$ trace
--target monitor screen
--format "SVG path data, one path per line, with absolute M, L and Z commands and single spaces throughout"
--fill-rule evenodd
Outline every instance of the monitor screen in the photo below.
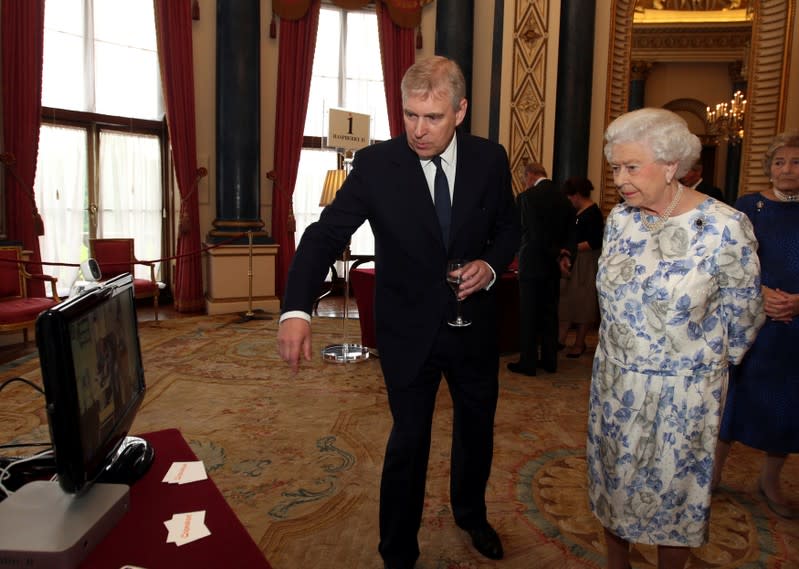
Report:
M 131 426 L 145 393 L 145 385 L 131 275 L 125 274 L 110 280 L 80 296 L 68 299 L 41 314 L 36 323 L 36 335 L 44 386 L 49 424 L 59 482 L 65 492 L 80 493 L 95 481 L 114 459 Z

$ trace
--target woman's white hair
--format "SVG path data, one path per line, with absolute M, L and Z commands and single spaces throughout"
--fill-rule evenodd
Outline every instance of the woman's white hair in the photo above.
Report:
M 681 178 L 699 158 L 701 151 L 701 143 L 698 137 L 689 130 L 686 121 L 674 112 L 659 108 L 642 108 L 622 115 L 612 121 L 606 130 L 604 152 L 606 159 L 610 161 L 613 148 L 616 144 L 627 143 L 645 144 L 649 147 L 655 160 L 668 163 L 678 162 L 675 178 Z

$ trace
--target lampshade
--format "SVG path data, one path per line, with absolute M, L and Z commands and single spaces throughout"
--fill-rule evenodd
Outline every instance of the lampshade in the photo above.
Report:
M 336 170 L 328 170 L 326 174 L 321 197 L 319 203 L 320 207 L 324 207 L 332 203 L 336 193 L 342 185 L 347 175 L 346 171 L 342 169 Z

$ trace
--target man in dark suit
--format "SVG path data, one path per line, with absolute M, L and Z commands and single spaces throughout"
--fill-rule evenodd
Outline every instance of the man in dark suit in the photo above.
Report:
M 503 557 L 502 541 L 487 520 L 485 493 L 493 455 L 493 426 L 498 394 L 499 357 L 495 295 L 491 286 L 512 260 L 519 238 L 507 154 L 500 145 L 455 130 L 467 113 L 464 76 L 455 62 L 440 56 L 414 63 L 402 81 L 405 135 L 357 151 L 351 172 L 331 205 L 325 208 L 319 221 L 306 229 L 290 267 L 278 336 L 279 355 L 297 371 L 300 358 L 311 359 L 311 330 L 308 316 L 315 296 L 331 262 L 362 223 L 369 220 L 375 236 L 375 310 L 377 343 L 393 421 L 383 466 L 380 500 L 380 553 L 387 568 L 411 569 L 419 555 L 417 535 L 421 523 L 434 405 L 442 374 L 448 383 L 454 409 L 451 467 L 451 503 L 456 524 L 467 531 L 479 553 L 495 560 Z M 446 324 L 455 316 L 455 296 L 448 286 L 446 272 L 448 259 L 466 259 L 458 294 L 470 326 L 458 328 Z
M 679 180 L 681 184 L 687 188 L 693 189 L 710 196 L 724 203 L 724 196 L 721 189 L 711 184 L 703 179 L 703 166 L 700 160 L 692 166 L 692 168 Z
M 518 196 L 517 205 L 521 221 L 521 241 L 518 257 L 518 265 L 520 316 L 520 358 L 518 362 L 508 362 L 507 367 L 512 372 L 535 377 L 538 366 L 553 374 L 557 369 L 558 335 L 558 308 L 561 271 L 568 268 L 569 259 L 576 253 L 575 210 L 565 194 L 548 177 L 544 167 L 537 163 L 528 163 L 525 168 L 525 180 L 527 189 Z

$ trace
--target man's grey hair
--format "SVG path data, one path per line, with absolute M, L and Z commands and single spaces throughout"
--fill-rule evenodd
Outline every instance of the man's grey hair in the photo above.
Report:
M 441 56 L 433 56 L 414 63 L 406 72 L 401 83 L 402 100 L 404 105 L 409 97 L 414 96 L 425 98 L 430 95 L 450 98 L 453 110 L 457 111 L 460 107 L 461 102 L 466 96 L 466 88 L 464 76 L 458 64 L 451 59 Z
M 526 164 L 524 171 L 525 175 L 532 174 L 536 175 L 540 177 L 547 177 L 548 175 L 546 170 L 544 166 L 537 162 L 530 162 Z

